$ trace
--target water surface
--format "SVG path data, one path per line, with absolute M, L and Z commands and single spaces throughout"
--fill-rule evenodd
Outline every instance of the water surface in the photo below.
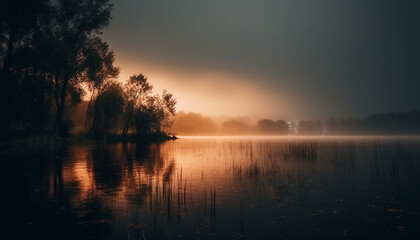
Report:
M 177 140 L 147 145 L 135 143 L 80 146 L 16 146 L 2 150 L 1 187 L 2 191 L 1 218 L 0 226 L 2 237 L 13 238 L 39 237 L 54 239 L 243 239 L 348 238 L 418 238 L 420 213 L 420 139 L 415 137 L 197 137 L 185 137 Z

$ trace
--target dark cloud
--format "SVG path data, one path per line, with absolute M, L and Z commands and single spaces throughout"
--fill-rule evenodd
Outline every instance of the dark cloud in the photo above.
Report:
M 177 69 L 196 73 L 213 71 L 237 76 L 245 82 L 255 84 L 266 90 L 292 93 L 295 106 L 311 116 L 337 115 L 342 116 L 359 116 L 374 112 L 420 110 L 420 56 L 420 1 L 314 1 L 310 0 L 268 1 L 235 0 L 225 1 L 167 1 L 114 1 L 113 21 L 104 35 L 118 55 L 145 62 L 164 68 Z M 178 80 L 181 81 L 200 81 L 199 78 Z

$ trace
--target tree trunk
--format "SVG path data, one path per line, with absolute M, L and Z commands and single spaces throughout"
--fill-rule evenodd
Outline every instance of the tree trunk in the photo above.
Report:
M 89 132 L 92 134 L 95 126 L 96 124 L 96 119 L 97 117 L 95 112 L 94 114 L 94 118 Z
M 130 127 L 131 117 L 131 112 L 130 112 L 128 117 L 127 118 L 125 122 L 125 124 L 123 128 L 122 137 L 125 137 L 127 134 Z
M 129 125 L 127 121 L 123 129 L 122 133 L 122 137 L 125 138 L 127 134 L 129 127 Z
M 63 119 L 65 107 L 66 99 L 66 95 L 68 83 L 68 79 L 65 79 L 61 91 L 56 91 L 56 105 L 57 109 L 56 113 L 55 126 L 56 133 L 60 136 L 62 136 L 65 134 L 63 126 Z M 57 95 L 60 94 L 59 96 Z

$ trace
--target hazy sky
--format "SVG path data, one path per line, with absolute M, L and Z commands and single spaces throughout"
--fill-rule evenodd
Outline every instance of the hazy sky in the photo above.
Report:
M 379 112 L 420 110 L 420 1 L 398 0 L 359 1 L 351 0 L 321 1 L 305 0 L 273 1 L 227 0 L 163 0 L 114 0 L 113 18 L 110 25 L 104 32 L 104 37 L 116 54 L 117 64 L 122 70 L 120 77 L 124 81 L 131 74 L 144 73 L 159 91 L 165 87 L 178 98 L 177 110 L 198 112 L 208 115 L 231 115 L 262 116 L 276 118 L 313 118 L 330 116 L 357 117 Z

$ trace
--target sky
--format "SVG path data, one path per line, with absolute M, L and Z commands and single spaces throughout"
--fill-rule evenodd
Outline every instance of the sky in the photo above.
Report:
M 253 116 L 282 119 L 314 119 L 332 116 L 343 117 L 362 117 L 373 113 L 420 110 L 420 1 L 398 0 L 338 0 L 334 1 L 292 0 L 288 1 L 272 0 L 165 0 L 112 0 L 114 5 L 110 25 L 104 30 L 103 39 L 108 42 L 116 57 L 116 65 L 121 67 L 120 80 L 126 80 L 130 75 L 143 73 L 159 92 L 165 88 L 178 99 L 177 109 L 213 116 Z

